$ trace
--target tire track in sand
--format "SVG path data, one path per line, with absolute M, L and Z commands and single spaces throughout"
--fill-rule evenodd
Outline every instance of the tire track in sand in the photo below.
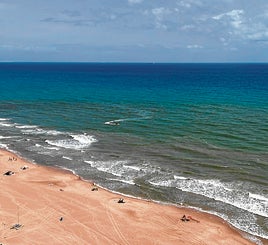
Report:
M 121 231 L 118 223 L 114 218 L 110 208 L 110 202 L 116 200 L 113 198 L 108 202 L 109 203 L 105 205 L 105 209 L 110 221 L 111 221 L 113 228 L 120 239 L 121 239 L 122 243 L 122 244 L 126 245 L 130 245 L 130 244 L 123 234 L 122 233 Z

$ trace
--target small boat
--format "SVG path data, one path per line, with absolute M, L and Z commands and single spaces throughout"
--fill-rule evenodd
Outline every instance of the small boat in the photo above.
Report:
M 103 123 L 106 125 L 116 126 L 119 126 L 121 124 L 117 121 L 110 121 Z

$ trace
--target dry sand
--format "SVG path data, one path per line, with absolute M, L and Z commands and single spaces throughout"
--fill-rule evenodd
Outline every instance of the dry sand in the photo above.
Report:
M 235 245 L 242 244 L 246 245 L 254 244 L 242 237 L 240 232 L 232 228 L 224 221 L 218 217 L 186 208 L 158 204 L 153 202 L 126 197 L 99 188 L 95 191 L 91 191 L 95 186 L 91 183 L 82 180 L 68 171 L 32 164 L 13 154 L 4 150 L 0 150 L 0 180 L 1 184 L 0 199 L 0 244 L 33 245 L 44 244 L 48 245 L 59 244 L 86 244 L 108 245 L 115 244 L 163 244 L 167 245 L 176 244 L 212 244 L 228 244 Z M 180 220 L 184 214 L 197 220 L 192 220 L 184 222 Z M 2 173 L 13 170 L 14 174 L 7 176 Z M 16 224 L 23 225 L 17 229 L 10 229 Z M 125 203 L 118 203 L 119 198 L 124 198 Z M 29 167 L 24 170 L 20 169 L 25 165 Z

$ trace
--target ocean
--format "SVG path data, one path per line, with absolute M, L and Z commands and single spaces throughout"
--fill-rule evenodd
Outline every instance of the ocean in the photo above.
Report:
M 268 239 L 268 64 L 185 64 L 93 63 L 0 63 L 0 147 L 13 151 L 31 161 L 43 165 L 56 166 L 67 169 L 110 190 L 137 197 L 177 205 L 184 205 L 218 215 L 236 227 L 252 235 Z

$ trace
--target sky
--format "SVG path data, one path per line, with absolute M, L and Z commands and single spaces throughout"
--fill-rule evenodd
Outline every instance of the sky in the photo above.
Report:
M 24 61 L 29 62 L 163 62 L 261 62 L 268 62 L 268 0 L 0 0 L 0 62 Z

